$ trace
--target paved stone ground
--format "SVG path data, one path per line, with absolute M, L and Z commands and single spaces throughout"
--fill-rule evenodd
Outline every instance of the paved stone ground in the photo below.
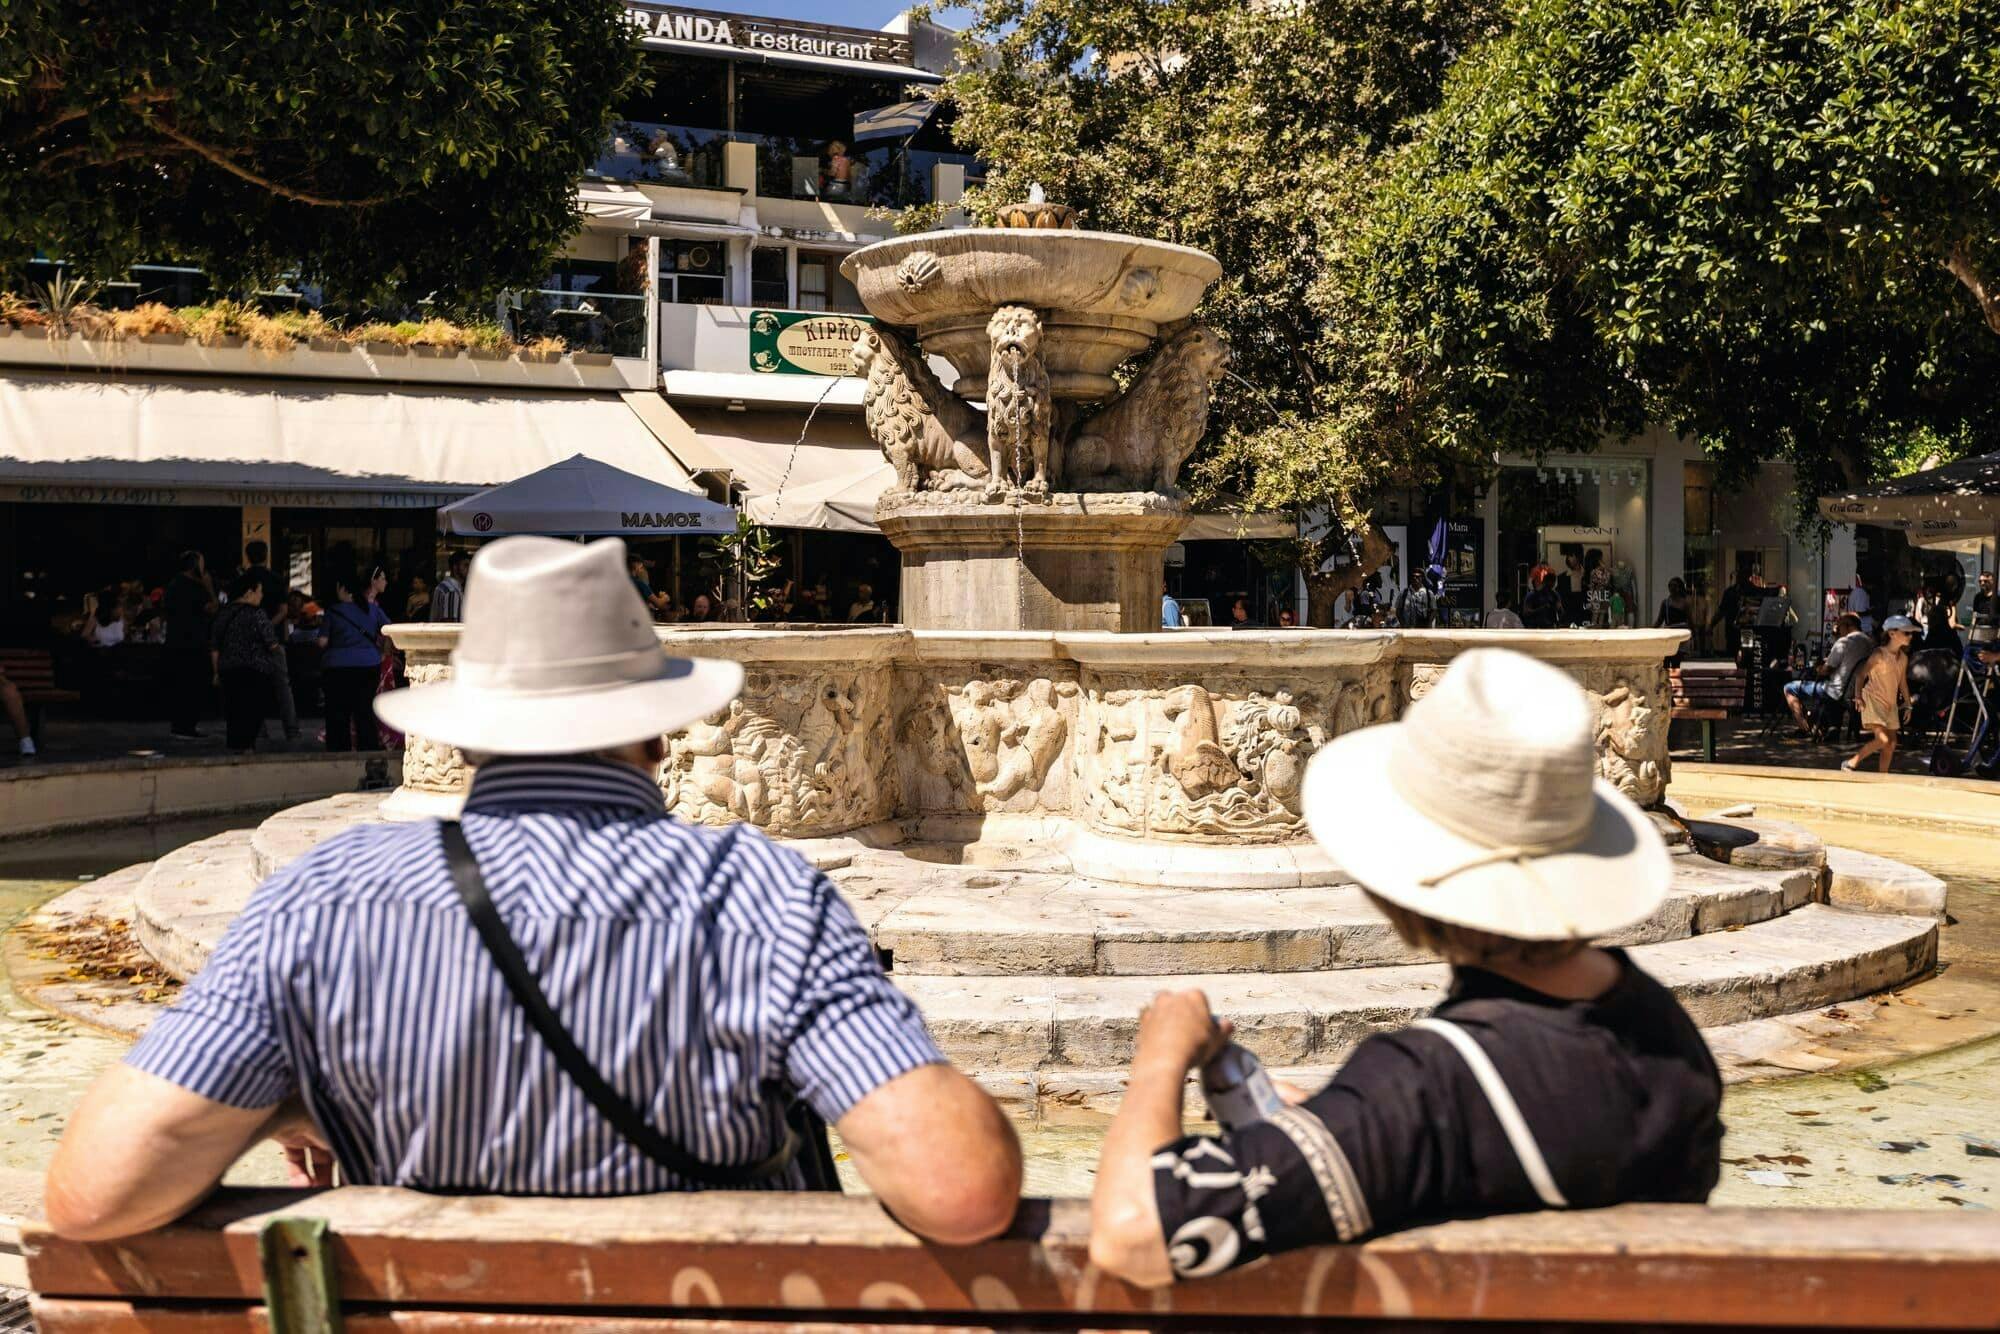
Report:
M 1859 741 L 1817 742 L 1798 731 L 1789 716 L 1769 725 L 1763 716 L 1747 715 L 1715 723 L 1716 763 L 1834 770 L 1858 749 Z M 1703 760 L 1700 725 L 1684 721 L 1673 726 L 1671 752 L 1675 763 Z M 1929 741 L 1921 745 L 1900 745 L 1890 771 L 1894 774 L 1928 775 Z M 1876 759 L 1868 760 L 1868 772 L 1875 772 Z M 2000 793 L 2000 781 L 1987 784 Z
M 135 758 L 210 758 L 225 755 L 223 724 L 218 719 L 204 722 L 200 729 L 205 735 L 196 741 L 172 737 L 166 722 L 78 717 L 53 709 L 45 722 L 38 756 L 30 760 L 17 754 L 10 730 L 0 733 L 0 770 L 58 763 L 104 762 Z M 287 744 L 277 720 L 267 720 L 259 751 L 271 753 L 322 751 L 322 718 L 301 718 L 301 740 Z

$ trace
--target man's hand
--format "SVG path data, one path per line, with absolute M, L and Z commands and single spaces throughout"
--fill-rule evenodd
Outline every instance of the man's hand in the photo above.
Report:
M 280 1147 L 288 1166 L 288 1184 L 297 1188 L 333 1187 L 335 1162 L 330 1146 L 296 1098 L 280 1106 L 267 1127 L 267 1136 Z
M 1161 991 L 1141 1014 L 1134 1063 L 1134 1069 L 1175 1069 L 1180 1075 L 1206 1064 L 1228 1043 L 1234 1026 L 1227 1021 L 1219 1021 L 1211 1014 L 1205 994 L 1197 989 L 1177 992 Z

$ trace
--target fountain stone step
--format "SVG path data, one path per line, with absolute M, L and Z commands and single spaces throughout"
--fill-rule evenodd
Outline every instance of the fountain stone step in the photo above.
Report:
M 1426 958 L 1400 941 L 1357 886 L 1199 890 L 1148 888 L 1090 880 L 1057 872 L 927 864 L 881 851 L 858 857 L 834 876 L 898 976 L 1158 975 L 1308 972 L 1415 964 Z M 1686 854 L 1676 857 L 1674 890 L 1653 915 L 1610 940 L 1617 945 L 1649 944 L 1760 922 L 1804 905 L 1812 899 L 1818 876 L 1809 870 L 1757 870 L 1727 866 Z
M 133 891 L 133 931 L 140 944 L 166 971 L 185 981 L 199 971 L 260 880 L 252 844 L 253 830 L 238 830 L 214 836 L 169 852 L 151 865 Z
M 1162 987 L 1204 990 L 1214 1011 L 1235 1021 L 1239 1037 L 1270 1066 L 1334 1065 L 1366 1035 L 1404 1025 L 1432 1009 L 1443 997 L 1449 974 L 1442 965 L 1404 965 L 1297 973 L 1230 973 L 1173 977 L 985 977 L 905 976 L 898 983 L 919 1006 L 948 1057 L 967 1068 L 983 1070 L 1114 1069 L 1129 1062 L 1139 1012 Z M 1698 1024 L 1708 1027 L 1809 1008 L 1892 987 L 1932 969 L 1938 928 L 1930 918 L 1858 913 L 1816 905 L 1735 930 L 1634 947 L 1633 960 L 1673 990 Z
M 1265 890 L 1177 890 L 1095 882 L 1064 872 L 1061 857 L 1040 856 L 1020 862 L 1034 870 L 976 864 L 945 865 L 895 851 L 870 850 L 833 875 L 897 976 L 1157 976 L 1300 973 L 1416 964 L 1422 957 L 1402 944 L 1354 885 Z M 171 853 L 150 869 L 134 899 L 141 942 L 169 971 L 185 977 L 198 970 L 258 881 L 340 829 L 372 816 L 378 798 L 356 794 L 313 803 L 273 817 L 253 832 L 224 834 Z M 1636 945 L 1662 942 L 1767 920 L 1811 901 L 1816 877 L 1806 870 L 1753 870 L 1678 854 L 1674 890 L 1652 917 L 1620 934 L 1612 943 Z

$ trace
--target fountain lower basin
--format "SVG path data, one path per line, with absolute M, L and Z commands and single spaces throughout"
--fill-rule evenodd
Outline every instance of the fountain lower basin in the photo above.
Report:
M 727 711 L 670 736 L 662 784 L 670 809 L 682 818 L 712 825 L 746 820 L 781 838 L 809 841 L 946 821 L 1033 820 L 1075 842 L 1070 854 L 1082 873 L 1128 883 L 1223 887 L 1323 881 L 1337 872 L 1316 860 L 1299 815 L 1298 792 L 1306 760 L 1332 737 L 1400 716 L 1460 651 L 1499 644 L 1543 658 L 1574 675 L 1597 709 L 1598 772 L 1643 805 L 1659 801 L 1668 779 L 1666 659 L 1683 632 L 1186 631 L 1149 633 L 920 630 L 894 626 L 821 629 L 662 627 L 660 637 L 671 653 L 738 660 L 746 669 L 746 691 Z M 453 810 L 471 775 L 458 752 L 412 735 L 391 813 L 436 814 Z M 390 628 L 414 684 L 448 677 L 456 625 L 404 625 Z

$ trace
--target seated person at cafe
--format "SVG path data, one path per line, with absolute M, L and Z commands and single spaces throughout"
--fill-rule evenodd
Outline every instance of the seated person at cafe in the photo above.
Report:
M 1161 993 L 1142 1016 L 1126 1095 L 1104 1145 L 1093 1197 L 1092 1262 L 1144 1287 L 1209 1275 L 1289 1249 L 1365 1238 L 1426 1222 L 1550 1208 L 1592 1208 L 1630 1201 L 1704 1202 L 1719 1178 L 1721 1080 L 1700 1032 L 1668 991 L 1619 950 L 1589 943 L 1652 914 L 1673 878 L 1667 848 L 1646 814 L 1596 774 L 1592 705 L 1569 675 L 1509 649 L 1464 652 L 1403 721 L 1341 736 L 1313 760 L 1303 802 L 1312 834 L 1363 887 L 1403 940 L 1453 964 L 1452 988 L 1430 1019 L 1364 1041 L 1328 1086 L 1217 1136 L 1185 1134 L 1181 1106 L 1188 1074 L 1216 1057 L 1232 1033 L 1199 992 Z
M 846 198 L 853 194 L 857 176 L 857 163 L 849 156 L 847 146 L 843 141 L 834 140 L 828 146 L 826 163 L 822 173 L 822 195 L 831 198 Z
M 1782 692 L 1800 731 L 1812 730 L 1811 713 L 1826 704 L 1846 700 L 1850 680 L 1875 649 L 1875 641 L 1863 631 L 1860 617 L 1852 611 L 1840 613 L 1835 622 L 1835 640 L 1817 669 L 1816 677 L 1787 682 Z

